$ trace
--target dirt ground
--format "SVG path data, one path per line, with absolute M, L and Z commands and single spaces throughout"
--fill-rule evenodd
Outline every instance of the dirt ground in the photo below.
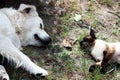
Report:
M 46 48 L 42 48 L 30 46 L 24 48 L 23 52 L 31 58 L 35 63 L 44 68 L 49 72 L 49 75 L 44 79 L 47 80 L 119 80 L 120 78 L 120 69 L 114 66 L 116 65 L 116 64 L 109 66 L 111 67 L 115 67 L 115 70 L 112 74 L 109 74 L 103 75 L 98 72 L 92 74 L 88 72 L 89 66 L 94 63 L 94 62 L 90 56 L 89 53 L 82 50 L 81 49 L 79 45 L 79 41 L 84 35 L 88 34 L 89 30 L 88 29 L 91 25 L 94 29 L 98 38 L 108 41 L 120 41 L 120 36 L 119 38 L 120 32 L 120 0 L 14 0 L 16 1 L 10 0 L 0 0 L 0 7 L 8 7 L 12 6 L 17 9 L 20 3 L 34 4 L 36 6 L 40 16 L 43 20 L 44 21 L 45 29 L 50 35 L 52 39 L 52 43 L 47 46 Z M 32 76 L 26 72 L 22 69 L 17 69 L 17 70 L 10 67 L 9 69 L 8 67 L 8 72 L 10 76 L 11 80 L 39 80 L 39 78 L 36 78 Z

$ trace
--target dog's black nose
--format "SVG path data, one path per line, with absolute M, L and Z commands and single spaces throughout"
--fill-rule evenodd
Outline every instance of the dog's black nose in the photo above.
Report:
M 45 45 L 49 44 L 52 40 L 49 36 L 47 37 L 41 38 L 37 35 L 39 34 L 34 34 L 34 36 L 35 40 L 39 41 L 44 45 Z
M 50 43 L 52 40 L 49 36 L 48 38 L 41 39 L 40 37 L 40 41 L 42 42 L 42 44 L 46 45 Z
M 45 43 L 43 44 L 49 44 L 52 40 L 50 37 L 46 39 L 45 38 Z

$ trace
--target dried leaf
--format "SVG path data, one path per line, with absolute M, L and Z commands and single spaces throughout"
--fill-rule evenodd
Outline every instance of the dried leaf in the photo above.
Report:
M 62 43 L 63 46 L 67 48 L 71 48 L 72 46 L 69 39 L 64 39 Z

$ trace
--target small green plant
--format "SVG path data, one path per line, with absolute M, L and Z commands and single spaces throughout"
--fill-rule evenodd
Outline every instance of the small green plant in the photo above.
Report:
M 69 55 L 65 52 L 60 52 L 56 54 L 56 58 L 57 57 L 62 60 L 65 61 L 63 60 L 67 60 L 68 56 Z

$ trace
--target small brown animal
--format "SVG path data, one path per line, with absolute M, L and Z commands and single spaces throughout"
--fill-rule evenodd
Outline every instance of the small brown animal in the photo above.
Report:
M 93 72 L 96 67 L 96 66 L 100 66 L 101 68 L 101 73 L 105 73 L 105 68 L 107 65 L 109 61 L 113 61 L 118 63 L 119 65 L 120 63 L 120 42 L 113 43 L 107 42 L 104 41 L 96 38 L 94 31 L 91 27 L 90 30 L 90 31 L 89 35 L 87 35 L 82 39 L 84 40 L 80 41 L 80 44 L 81 48 L 86 49 L 84 50 L 88 50 L 92 53 L 91 54 L 95 60 L 97 62 L 89 68 L 89 72 Z

